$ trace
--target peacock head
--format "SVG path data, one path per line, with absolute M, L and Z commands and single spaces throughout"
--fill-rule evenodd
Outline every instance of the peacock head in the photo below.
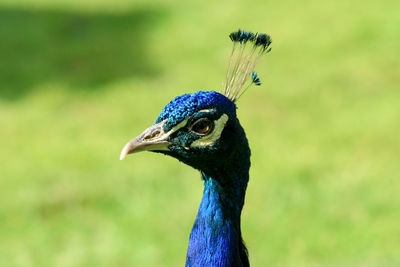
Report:
M 248 146 L 246 137 L 236 115 L 236 104 L 224 95 L 214 91 L 200 91 L 190 94 L 185 94 L 177 97 L 167 104 L 152 126 L 146 129 L 142 134 L 128 142 L 122 151 L 121 160 L 128 154 L 143 151 L 151 151 L 165 154 L 174 157 L 183 162 L 210 175 L 227 167 L 227 163 L 233 161 L 238 154 L 248 153 Z
M 238 162 L 245 163 L 244 169 L 250 166 L 250 152 L 245 134 L 236 116 L 236 101 L 252 84 L 261 85 L 260 79 L 253 70 L 260 57 L 270 51 L 271 38 L 267 34 L 247 32 L 239 30 L 228 35 L 233 43 L 233 48 L 222 93 L 201 91 L 195 93 L 178 96 L 165 107 L 152 126 L 146 129 L 143 133 L 126 144 L 121 153 L 121 160 L 128 154 L 143 151 L 153 151 L 172 156 L 185 163 L 210 175 L 235 168 Z

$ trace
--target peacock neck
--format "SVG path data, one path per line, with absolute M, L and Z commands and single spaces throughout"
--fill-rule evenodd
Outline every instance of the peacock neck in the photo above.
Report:
M 186 262 L 186 266 L 248 266 L 247 251 L 243 243 L 241 235 L 240 222 L 241 211 L 243 207 L 248 178 L 248 167 L 246 171 L 225 173 L 223 177 L 211 177 L 202 172 L 201 174 L 204 181 L 204 189 L 203 196 L 196 219 L 191 232 Z

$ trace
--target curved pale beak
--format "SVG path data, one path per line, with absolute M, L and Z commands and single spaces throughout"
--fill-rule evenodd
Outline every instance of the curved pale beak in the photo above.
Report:
M 168 151 L 168 147 L 172 144 L 168 141 L 167 142 L 168 137 L 172 134 L 172 130 L 166 133 L 164 131 L 164 121 L 156 124 L 148 128 L 141 134 L 127 143 L 121 151 L 120 160 L 125 159 L 126 155 L 138 152 L 145 151 Z

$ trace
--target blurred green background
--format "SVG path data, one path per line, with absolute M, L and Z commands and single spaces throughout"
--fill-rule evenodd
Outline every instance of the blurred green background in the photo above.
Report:
M 239 102 L 238 115 L 247 133 L 252 149 L 251 177 L 242 218 L 243 232 L 253 266 L 400 266 L 400 59 L 400 5 L 398 0 L 330 1 L 174 1 L 116 0 L 112 1 L 66 0 L 0 0 L 0 266 L 182 266 L 185 260 L 188 238 L 202 194 L 202 184 L 198 172 L 173 159 L 150 153 L 137 154 L 119 162 L 119 153 L 124 144 L 152 123 L 166 103 L 178 95 L 199 90 L 218 90 L 223 79 L 232 45 L 227 35 L 238 28 L 269 33 L 273 39 L 272 50 L 256 68 L 263 82 L 263 86 L 251 88 Z

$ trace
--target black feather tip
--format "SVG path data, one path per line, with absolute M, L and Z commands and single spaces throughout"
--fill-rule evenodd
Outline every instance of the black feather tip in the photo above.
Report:
M 255 85 L 259 86 L 261 85 L 261 81 L 259 77 L 258 76 L 257 72 L 253 72 L 252 75 L 252 81 Z
M 238 31 L 233 32 L 229 35 L 230 39 L 234 42 L 237 42 L 243 44 L 247 43 L 248 41 L 252 42 L 255 46 L 263 48 L 262 49 L 262 50 L 268 53 L 271 49 L 269 47 L 272 42 L 272 41 L 271 37 L 267 34 L 261 33 L 255 33 L 248 31 L 244 31 L 239 29 Z

